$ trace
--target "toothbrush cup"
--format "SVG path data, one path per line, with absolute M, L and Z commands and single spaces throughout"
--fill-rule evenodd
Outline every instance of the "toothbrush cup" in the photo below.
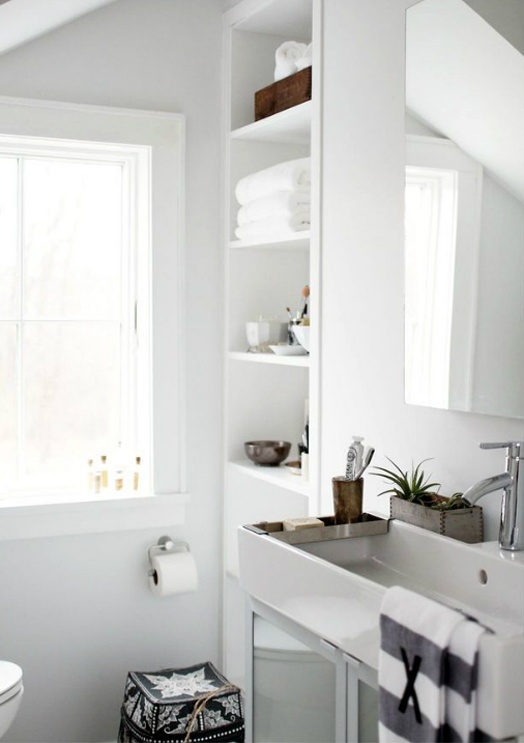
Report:
M 363 479 L 353 480 L 349 480 L 342 476 L 332 477 L 333 499 L 335 518 L 335 524 L 345 524 L 358 522 L 362 514 L 363 492 Z

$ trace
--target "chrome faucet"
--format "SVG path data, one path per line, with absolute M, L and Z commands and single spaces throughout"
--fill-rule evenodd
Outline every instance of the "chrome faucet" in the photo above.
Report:
M 499 545 L 501 549 L 515 551 L 524 550 L 524 474 L 519 480 L 520 452 L 521 446 L 524 446 L 524 442 L 511 441 L 502 443 L 480 443 L 480 449 L 506 448 L 506 471 L 501 474 L 484 479 L 467 489 L 461 499 L 471 506 L 484 495 L 499 489 L 503 489 L 499 538 Z

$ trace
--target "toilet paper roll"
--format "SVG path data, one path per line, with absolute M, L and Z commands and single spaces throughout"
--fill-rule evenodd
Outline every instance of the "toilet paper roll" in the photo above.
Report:
M 156 595 L 161 597 L 188 593 L 196 591 L 198 587 L 198 578 L 195 560 L 189 551 L 185 550 L 151 555 L 151 562 L 152 575 L 149 576 L 149 583 L 151 591 Z

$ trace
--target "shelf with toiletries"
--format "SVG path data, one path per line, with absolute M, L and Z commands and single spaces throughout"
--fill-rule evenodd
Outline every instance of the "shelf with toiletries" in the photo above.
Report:
M 228 352 L 242 353 L 248 351 L 248 343 L 246 323 L 256 321 L 262 318 L 285 324 L 289 322 L 288 307 L 293 314 L 303 311 L 303 303 L 302 292 L 305 286 L 309 286 L 310 270 L 310 252 L 283 249 L 267 251 L 229 251 L 227 277 L 228 289 L 226 323 Z M 285 341 L 285 336 L 277 340 Z M 297 359 L 302 357 L 284 357 Z

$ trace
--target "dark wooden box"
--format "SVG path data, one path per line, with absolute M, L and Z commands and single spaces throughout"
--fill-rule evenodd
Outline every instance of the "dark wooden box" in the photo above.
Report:
M 270 85 L 269 85 L 255 93 L 255 121 L 262 119 L 284 110 L 305 102 L 311 99 L 312 68 L 310 66 Z

